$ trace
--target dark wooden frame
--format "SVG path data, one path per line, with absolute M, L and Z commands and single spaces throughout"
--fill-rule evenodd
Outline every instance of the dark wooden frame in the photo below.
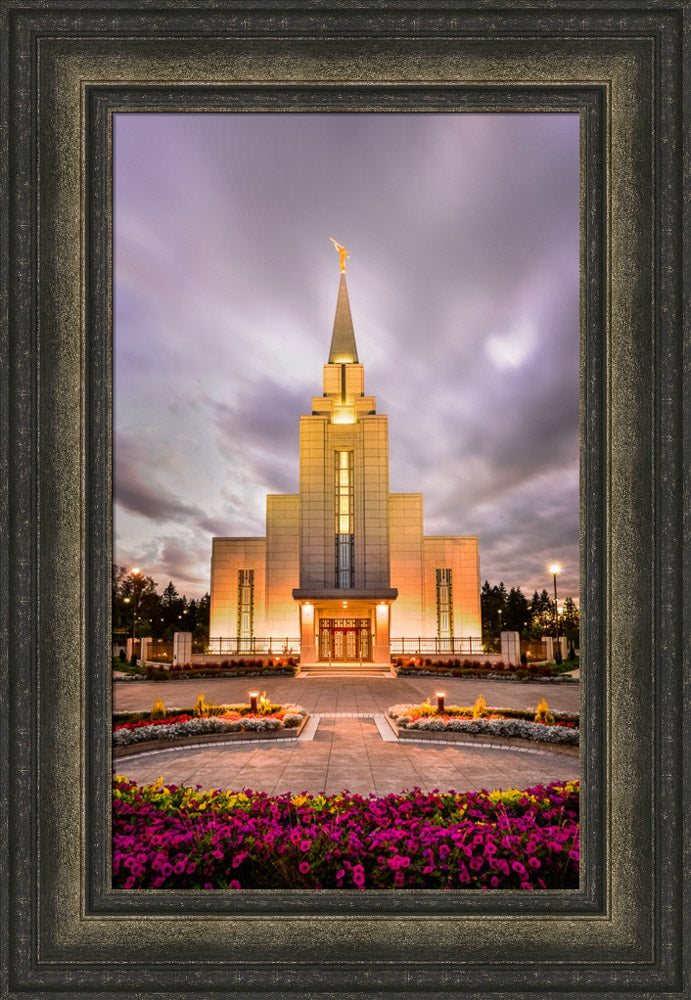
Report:
M 688 456 L 690 420 L 683 421 L 683 308 L 682 255 L 686 246 L 683 209 L 684 57 L 689 65 L 687 7 L 681 0 L 529 3 L 516 0 L 357 3 L 167 2 L 6 0 L 2 10 L 3 207 L 2 262 L 7 294 L 3 301 L 3 502 L 9 516 L 2 549 L 2 780 L 8 806 L 1 819 L 7 863 L 2 888 L 2 997 L 353 997 L 514 996 L 682 997 L 691 989 L 683 904 L 684 815 L 689 816 L 684 733 L 684 654 L 688 658 L 688 548 L 683 551 L 683 458 Z M 578 109 L 582 119 L 582 525 L 584 860 L 581 890 L 564 893 L 124 893 L 108 889 L 108 776 L 110 541 L 110 117 L 114 109 L 160 109 L 168 107 L 304 110 Z

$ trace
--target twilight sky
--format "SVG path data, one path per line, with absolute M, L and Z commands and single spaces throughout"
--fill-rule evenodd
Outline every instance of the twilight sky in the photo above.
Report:
M 115 311 L 114 354 L 115 433 L 114 514 L 116 563 L 139 566 L 163 587 L 172 579 L 179 592 L 195 598 L 208 590 L 212 535 L 264 535 L 265 494 L 298 492 L 298 420 L 322 389 L 322 367 L 328 357 L 339 279 L 339 262 L 330 235 L 348 248 L 347 280 L 358 351 L 365 373 L 365 390 L 389 418 L 391 491 L 424 493 L 425 534 L 478 534 L 481 580 L 521 587 L 527 596 L 553 584 L 546 565 L 560 560 L 559 596 L 578 596 L 578 389 L 579 213 L 578 116 L 574 114 L 170 114 L 120 113 L 114 127 Z

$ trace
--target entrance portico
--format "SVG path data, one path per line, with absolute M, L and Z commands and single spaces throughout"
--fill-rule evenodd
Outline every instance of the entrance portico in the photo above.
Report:
M 293 596 L 300 607 L 301 666 L 338 662 L 343 663 L 373 663 L 390 665 L 390 608 L 397 595 L 396 588 L 383 588 L 373 593 L 351 590 L 293 590 Z

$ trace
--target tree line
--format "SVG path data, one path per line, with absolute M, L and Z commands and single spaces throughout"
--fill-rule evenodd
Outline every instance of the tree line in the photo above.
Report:
M 134 575 L 127 566 L 113 566 L 113 603 L 112 614 L 113 630 L 124 638 L 135 634 L 137 638 L 149 636 L 155 639 L 171 640 L 176 631 L 190 632 L 197 638 L 208 638 L 210 598 L 208 593 L 196 601 L 179 594 L 171 580 L 160 594 L 155 579 L 144 574 Z
M 151 577 L 143 574 L 135 575 L 126 566 L 113 566 L 113 630 L 124 636 L 150 636 L 156 639 L 171 639 L 176 631 L 191 632 L 197 638 L 208 638 L 210 598 L 208 593 L 196 601 L 179 594 L 171 580 L 159 594 L 158 583 Z M 512 587 L 508 592 L 503 582 L 493 586 L 486 580 L 481 589 L 481 612 L 483 637 L 498 638 L 501 631 L 518 631 L 523 639 L 538 639 L 545 635 L 554 635 L 555 625 L 554 601 L 545 589 L 540 593 L 536 590 L 529 601 L 518 587 Z M 559 614 L 559 635 L 565 635 L 569 643 L 579 645 L 579 610 L 572 598 L 566 596 Z
M 536 589 L 529 601 L 519 588 L 513 587 L 507 592 L 504 582 L 491 586 L 486 579 L 481 590 L 481 611 L 483 635 L 488 638 L 497 638 L 502 630 L 519 632 L 523 639 L 539 639 L 544 635 L 553 636 L 555 632 L 555 602 L 544 588 L 540 594 Z M 571 596 L 566 596 L 558 616 L 559 634 L 566 637 L 570 644 L 579 645 L 579 610 Z

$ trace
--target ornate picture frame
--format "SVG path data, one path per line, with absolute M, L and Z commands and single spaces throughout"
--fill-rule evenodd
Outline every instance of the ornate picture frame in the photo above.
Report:
M 8 860 L 3 888 L 3 996 L 211 996 L 306 997 L 537 995 L 682 996 L 689 987 L 688 954 L 682 931 L 684 779 L 684 658 L 683 504 L 682 315 L 683 188 L 684 4 L 572 5 L 365 3 L 294 2 L 275 10 L 256 3 L 217 2 L 164 5 L 112 1 L 95 8 L 77 0 L 41 4 L 8 0 L 3 9 L 5 227 L 2 250 L 7 292 L 2 444 L 9 523 L 3 547 L 3 780 L 8 806 L 2 820 Z M 115 110 L 221 109 L 243 110 L 578 110 L 582 122 L 581 517 L 583 864 L 579 891 L 535 893 L 195 893 L 114 891 L 109 888 L 109 624 L 111 539 L 111 124 Z

